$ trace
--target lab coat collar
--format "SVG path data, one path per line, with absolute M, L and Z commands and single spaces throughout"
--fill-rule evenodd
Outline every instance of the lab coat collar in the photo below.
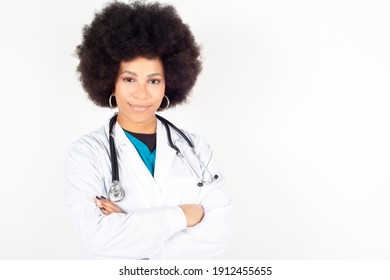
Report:
M 156 157 L 154 177 L 155 177 L 156 181 L 162 182 L 169 173 L 172 166 L 172 163 L 176 156 L 176 151 L 170 147 L 167 134 L 167 131 L 163 123 L 159 120 L 157 120 L 157 130 L 156 153 Z M 172 133 L 171 136 L 174 142 L 177 136 L 176 133 Z
M 169 145 L 166 129 L 164 125 L 161 121 L 157 119 L 157 127 L 156 131 L 157 135 L 157 144 L 160 144 L 160 147 L 168 145 L 169 149 L 171 149 L 174 153 L 175 155 L 175 152 Z M 122 145 L 130 143 L 122 128 L 121 127 L 117 121 L 114 126 L 114 130 L 113 132 L 116 146 Z M 108 139 L 109 137 L 109 125 L 111 118 L 115 115 L 112 115 L 105 125 L 105 132 L 107 136 Z M 177 137 L 176 133 L 172 133 L 171 137 L 172 137 L 173 142 Z

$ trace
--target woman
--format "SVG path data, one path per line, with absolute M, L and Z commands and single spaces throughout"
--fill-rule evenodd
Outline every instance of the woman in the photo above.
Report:
M 80 60 L 78 70 L 82 84 L 92 101 L 98 106 L 118 108 L 118 112 L 101 128 L 83 136 L 70 147 L 65 166 L 66 204 L 81 241 L 81 257 L 89 259 L 201 259 L 213 257 L 221 253 L 229 243 L 231 229 L 229 223 L 230 199 L 223 177 L 216 169 L 211 148 L 196 135 L 183 131 L 183 135 L 167 122 L 155 116 L 156 111 L 177 105 L 185 101 L 201 70 L 198 47 L 187 25 L 182 22 L 173 7 L 154 3 L 147 4 L 140 2 L 129 4 L 115 2 L 106 6 L 83 31 L 83 40 L 76 50 Z M 194 154 L 190 148 L 191 142 L 194 146 Z M 177 153 L 178 148 L 183 156 Z

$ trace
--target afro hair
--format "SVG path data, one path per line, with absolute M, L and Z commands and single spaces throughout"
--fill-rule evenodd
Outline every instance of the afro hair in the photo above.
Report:
M 172 106 L 185 102 L 188 95 L 194 85 L 201 70 L 200 50 L 188 26 L 182 22 L 173 6 L 156 3 L 146 3 L 139 1 L 128 4 L 115 1 L 109 4 L 100 12 L 96 13 L 94 18 L 90 25 L 84 25 L 82 43 L 77 46 L 76 53 L 80 60 L 77 68 L 82 85 L 91 100 L 100 107 L 109 107 L 109 97 L 114 92 L 116 79 L 121 61 L 131 60 L 138 57 L 155 58 L 161 59 L 165 73 L 166 87 L 165 94 L 169 99 Z

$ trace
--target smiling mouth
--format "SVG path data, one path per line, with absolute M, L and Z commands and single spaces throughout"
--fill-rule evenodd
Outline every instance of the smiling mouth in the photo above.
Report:
M 132 104 L 128 103 L 128 104 L 133 110 L 142 112 L 147 110 L 148 109 L 152 106 L 151 104 L 147 105 Z

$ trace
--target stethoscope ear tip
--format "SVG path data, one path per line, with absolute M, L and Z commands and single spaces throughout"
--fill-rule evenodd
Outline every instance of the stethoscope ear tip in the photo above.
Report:
M 197 183 L 198 187 L 203 187 L 204 185 L 204 183 L 203 182 L 199 182 Z M 220 177 L 218 175 L 214 175 L 213 178 L 215 180 L 216 180 Z

